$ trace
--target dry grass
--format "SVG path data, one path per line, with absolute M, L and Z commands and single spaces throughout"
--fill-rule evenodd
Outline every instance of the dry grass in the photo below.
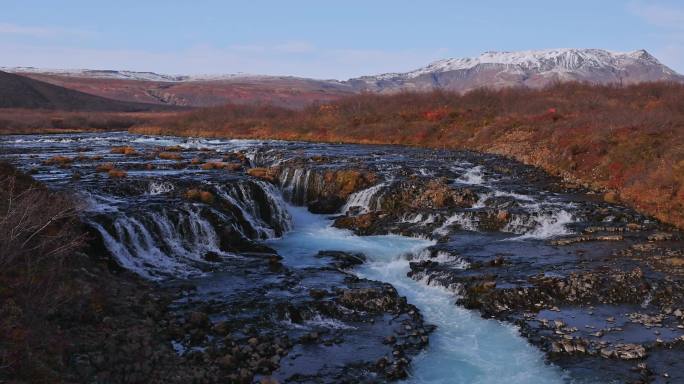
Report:
M 213 194 L 211 192 L 193 188 L 187 190 L 185 195 L 187 199 L 191 200 L 200 201 L 209 204 L 213 203 L 215 199 Z
M 52 192 L 35 182 L 29 177 L 17 172 L 9 165 L 2 163 L 0 167 L 0 371 L 19 372 L 30 376 L 41 369 L 32 357 L 37 350 L 45 350 L 57 347 L 48 344 L 53 338 L 44 327 L 44 318 L 55 308 L 62 303 L 61 287 L 58 283 L 65 260 L 83 245 L 84 239 L 77 216 L 79 209 L 73 198 L 67 194 Z
M 174 160 L 179 161 L 183 159 L 182 155 L 176 152 L 170 152 L 166 151 L 168 152 L 161 152 L 157 155 L 160 159 L 169 160 Z
M 110 178 L 123 178 L 127 177 L 127 173 L 125 170 L 117 169 L 116 168 L 108 171 L 108 174 Z
M 146 124 L 160 118 L 173 116 L 176 112 L 137 112 L 133 113 L 117 112 L 75 112 L 33 109 L 15 109 L 0 109 L 0 134 L 61 133 L 71 133 L 101 131 L 118 131 L 125 130 L 135 125 Z
M 242 168 L 242 164 L 237 163 L 223 162 L 208 162 L 203 164 L 202 163 L 201 168 L 204 170 L 211 170 L 220 169 L 232 171 L 236 171 L 241 169 Z
M 109 172 L 115 169 L 115 165 L 112 163 L 104 163 L 102 164 L 101 164 L 96 167 L 96 171 L 104 173 Z
M 119 147 L 113 147 L 110 152 L 113 154 L 123 154 L 129 156 L 131 156 L 138 155 L 137 151 L 132 147 L 128 146 L 121 146 Z

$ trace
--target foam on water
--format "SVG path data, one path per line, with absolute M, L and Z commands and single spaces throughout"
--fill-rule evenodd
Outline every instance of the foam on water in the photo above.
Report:
M 475 231 L 477 230 L 477 218 L 469 215 L 465 212 L 455 212 L 452 216 L 448 217 L 442 225 L 434 230 L 433 233 L 444 236 L 448 235 L 450 227 L 455 224 L 459 225 L 462 230 Z
M 574 215 L 567 210 L 560 207 L 543 207 L 535 205 L 526 207 L 532 212 L 530 216 L 526 217 L 520 216 L 514 217 L 501 231 L 506 232 L 519 234 L 521 235 L 509 240 L 542 239 L 546 239 L 568 235 L 573 233 L 567 226 L 577 221 Z
M 477 166 L 470 168 L 462 175 L 456 180 L 461 183 L 475 185 L 479 185 L 484 183 L 484 179 L 483 168 L 482 166 Z
M 387 185 L 384 182 L 376 185 L 354 193 L 350 195 L 347 201 L 341 210 L 341 213 L 346 214 L 352 207 L 359 207 L 362 213 L 366 213 L 372 210 L 379 209 L 381 200 L 376 196 L 381 189 Z
M 455 305 L 455 294 L 443 288 L 430 286 L 407 277 L 410 254 L 421 258 L 421 251 L 434 243 L 433 241 L 416 239 L 393 235 L 360 237 L 346 230 L 334 228 L 326 217 L 309 213 L 306 208 L 288 206 L 294 221 L 294 229 L 280 239 L 268 241 L 284 258 L 284 262 L 293 267 L 305 267 L 322 263 L 314 255 L 321 250 L 335 250 L 364 253 L 369 261 L 356 271 L 360 276 L 390 283 L 420 309 L 426 321 L 438 327 L 431 337 L 429 348 L 415 358 L 409 383 L 504 383 L 509 384 L 562 383 L 563 379 L 560 370 L 552 366 L 545 364 L 542 353 L 530 345 L 519 335 L 514 327 L 495 321 L 482 319 L 477 313 L 469 311 Z M 445 260 L 450 258 L 446 255 L 437 256 Z

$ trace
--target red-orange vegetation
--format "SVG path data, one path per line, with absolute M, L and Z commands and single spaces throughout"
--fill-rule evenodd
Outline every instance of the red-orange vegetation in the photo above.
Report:
M 161 152 L 157 155 L 160 159 L 169 160 L 182 160 L 182 156 L 179 153 L 175 152 Z
M 137 155 L 137 151 L 132 147 L 128 146 L 121 146 L 119 147 L 113 147 L 110 152 L 113 154 L 122 154 L 130 156 L 135 155 Z
M 191 200 L 200 201 L 205 203 L 210 204 L 214 202 L 214 196 L 211 192 L 193 188 L 187 190 L 185 195 L 187 199 Z
M 97 172 L 108 172 L 114 169 L 115 169 L 115 165 L 112 163 L 104 163 L 97 166 L 96 169 Z
M 61 167 L 69 166 L 74 160 L 73 158 L 57 155 L 59 156 L 54 156 L 44 162 L 47 165 L 54 165 L 63 166 Z
M 109 177 L 114 178 L 123 178 L 127 176 L 127 172 L 124 170 L 114 168 L 114 169 L 109 170 L 108 173 Z
M 234 171 L 238 170 L 242 168 L 242 165 L 238 163 L 220 162 L 209 162 L 202 164 L 201 168 L 205 170 L 222 169 L 227 170 Z

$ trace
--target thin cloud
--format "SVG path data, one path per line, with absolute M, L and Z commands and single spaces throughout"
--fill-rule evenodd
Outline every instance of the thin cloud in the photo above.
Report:
M 199 45 L 185 49 L 169 51 L 98 49 L 92 49 L 50 44 L 32 44 L 0 42 L 0 51 L 4 53 L 0 66 L 31 66 L 39 68 L 67 68 L 108 69 L 146 71 L 171 74 L 216 74 L 243 73 L 277 75 L 290 75 L 325 79 L 334 78 L 342 80 L 357 76 L 414 69 L 444 55 L 443 50 L 425 51 L 409 51 L 342 49 L 318 49 L 308 45 L 288 44 L 265 46 L 244 45 L 221 48 L 205 45 Z
M 274 46 L 275 50 L 286 53 L 309 53 L 315 51 L 315 46 L 309 42 L 301 41 L 290 41 Z
M 684 30 L 684 7 L 680 6 L 679 7 L 651 2 L 647 3 L 639 1 L 630 3 L 628 9 L 634 14 L 640 17 L 652 25 L 663 28 Z
M 48 38 L 68 36 L 87 36 L 92 35 L 92 32 L 81 30 L 68 28 L 56 27 L 28 26 L 11 23 L 0 22 L 0 36 L 4 35 L 7 36 L 23 36 L 43 39 Z

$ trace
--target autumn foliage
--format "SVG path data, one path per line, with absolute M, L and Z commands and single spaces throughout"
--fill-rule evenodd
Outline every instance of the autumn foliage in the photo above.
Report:
M 132 128 L 132 132 L 217 137 L 298 140 L 376 144 L 400 144 L 442 148 L 469 149 L 505 155 L 542 168 L 598 190 L 613 192 L 612 196 L 664 221 L 684 227 L 684 84 L 650 83 L 628 86 L 598 86 L 575 83 L 565 83 L 538 90 L 518 88 L 497 90 L 480 89 L 462 95 L 448 92 L 406 93 L 391 95 L 361 94 L 323 105 L 313 105 L 299 112 L 270 106 L 229 106 L 196 110 L 154 123 Z

